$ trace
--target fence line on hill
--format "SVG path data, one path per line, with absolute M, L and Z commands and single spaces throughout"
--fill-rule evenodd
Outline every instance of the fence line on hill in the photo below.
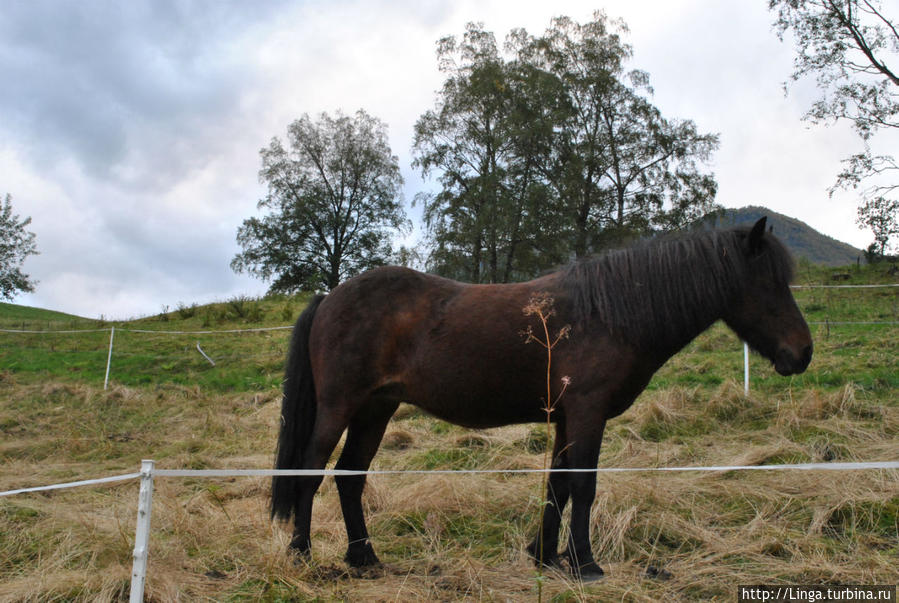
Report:
M 179 335 L 259 333 L 294 329 L 292 325 L 275 327 L 244 329 L 235 329 L 216 331 L 186 331 L 152 330 L 118 328 L 119 332 L 127 332 L 143 334 Z M 114 337 L 117 327 L 113 326 L 108 329 L 96 329 L 77 331 L 17 331 L 0 329 L 0 333 L 49 334 L 68 334 L 106 332 L 110 333 L 103 389 L 107 391 L 110 376 L 114 345 Z M 826 326 L 828 330 L 832 326 L 899 326 L 899 321 L 808 321 L 809 326 Z M 749 395 L 750 387 L 750 347 L 744 340 L 743 350 L 744 395 Z M 200 346 L 200 342 L 196 342 L 196 349 L 211 366 L 215 367 L 216 363 Z
M 104 390 L 108 389 L 113 356 L 115 331 L 147 335 L 179 336 L 192 335 L 225 335 L 284 331 L 293 329 L 293 325 L 219 330 L 177 330 L 132 328 L 113 325 L 109 327 L 89 329 L 47 330 L 26 330 L 0 329 L 0 333 L 11 334 L 50 335 L 77 335 L 91 333 L 110 332 L 104 380 Z M 808 321 L 809 326 L 826 326 L 828 333 L 831 326 L 898 326 L 899 321 L 825 321 Z M 885 283 L 881 284 L 849 285 L 790 285 L 794 289 L 856 289 L 899 288 L 899 283 Z M 749 395 L 750 372 L 749 346 L 743 342 L 744 395 Z M 198 341 L 195 349 L 214 367 L 215 362 L 200 346 Z

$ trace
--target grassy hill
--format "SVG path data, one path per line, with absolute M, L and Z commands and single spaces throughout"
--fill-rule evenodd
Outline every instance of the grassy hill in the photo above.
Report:
M 37 332 L 7 333 L 0 337 L 0 366 L 15 373 L 20 380 L 39 382 L 54 379 L 102 384 L 105 377 L 112 326 L 115 330 L 109 379 L 119 384 L 133 386 L 163 383 L 193 385 L 212 391 L 260 391 L 279 385 L 291 326 L 308 299 L 307 293 L 294 296 L 273 296 L 257 299 L 242 297 L 202 306 L 182 306 L 171 312 L 129 321 L 110 322 L 78 318 L 49 311 L 6 304 L 0 307 L 0 329 Z M 216 364 L 211 364 L 198 349 L 198 345 Z
M 192 306 L 135 321 L 117 323 L 109 390 L 102 390 L 110 331 L 76 334 L 0 334 L 0 490 L 136 472 L 142 458 L 154 458 L 160 468 L 270 468 L 280 417 L 280 383 L 290 330 L 248 331 L 291 324 L 308 299 L 301 296 L 232 300 L 206 306 Z M 541 504 L 538 475 L 405 475 L 374 476 L 363 497 L 374 546 L 387 566 L 367 575 L 346 571 L 341 560 L 346 544 L 334 480 L 326 479 L 315 503 L 312 561 L 296 564 L 285 555 L 290 530 L 268 521 L 268 478 L 157 479 L 149 557 L 148 600 L 282 601 L 347 600 L 536 600 L 535 570 L 522 551 L 533 534 Z M 601 473 L 593 517 L 594 553 L 609 575 L 600 582 L 581 586 L 561 572 L 548 571 L 543 593 L 547 601 L 735 600 L 738 584 L 894 584 L 899 543 L 899 480 L 896 471 L 802 472 L 650 473 Z M 841 322 L 899 322 L 898 289 L 799 289 L 795 294 L 815 334 L 815 358 L 807 373 L 788 379 L 776 375 L 767 362 L 753 356 L 751 396 L 742 395 L 742 349 L 735 336 L 719 324 L 688 346 L 658 373 L 634 407 L 608 425 L 600 463 L 603 468 L 691 465 L 762 465 L 786 462 L 895 460 L 899 439 L 899 325 L 846 325 Z M 126 598 L 133 545 L 138 483 L 124 483 L 0 498 L 0 601 L 114 601 Z M 387 469 L 540 468 L 550 437 L 536 424 L 473 432 L 438 421 L 404 404 L 391 422 L 373 467 Z M 0 321 L 17 320 L 20 328 L 46 329 L 52 315 L 0 305 Z M 830 284 L 836 270 L 804 266 L 799 284 Z M 881 267 L 849 268 L 851 283 L 885 282 Z M 672 578 L 662 581 L 646 577 L 647 564 L 664 568 Z M 65 316 L 84 328 L 110 328 L 110 324 Z M 197 343 L 216 363 L 214 367 L 196 350 Z
M 751 225 L 763 216 L 767 216 L 767 224 L 774 229 L 774 233 L 788 246 L 797 258 L 804 258 L 812 263 L 830 266 L 843 266 L 856 263 L 859 258 L 864 259 L 863 251 L 821 233 L 801 221 L 759 206 L 750 206 L 737 209 L 726 209 L 722 215 L 713 221 L 714 226 Z
M 60 312 L 2 302 L 0 302 L 0 328 L 12 328 L 26 324 L 32 326 L 43 325 L 46 329 L 55 328 L 67 325 L 84 325 L 90 321 L 80 317 Z

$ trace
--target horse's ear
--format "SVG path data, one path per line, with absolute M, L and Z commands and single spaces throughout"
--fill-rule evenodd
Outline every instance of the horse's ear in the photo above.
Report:
M 761 242 L 765 232 L 767 217 L 763 215 L 754 225 L 749 233 L 748 244 L 750 253 L 753 254 L 757 253 L 761 248 Z

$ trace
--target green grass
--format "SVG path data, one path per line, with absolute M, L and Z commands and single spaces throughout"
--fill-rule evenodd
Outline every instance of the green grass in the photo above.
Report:
M 92 322 L 87 319 L 65 313 L 2 302 L 0 302 L 0 328 L 36 328 L 41 325 L 48 329 L 63 325 L 68 326 L 81 326 Z
M 253 300 L 241 298 L 205 306 L 184 308 L 168 313 L 126 322 L 107 323 L 74 317 L 58 319 L 58 313 L 6 304 L 0 307 L 0 325 L 24 331 L 44 331 L 39 333 L 0 333 L 0 365 L 26 381 L 38 382 L 50 379 L 75 382 L 103 383 L 108 358 L 111 327 L 116 327 L 110 373 L 110 382 L 130 386 L 172 384 L 193 385 L 216 391 L 264 391 L 281 383 L 284 359 L 290 335 L 290 329 L 255 332 L 251 330 L 291 325 L 308 301 L 308 294 L 293 297 L 277 296 Z M 102 330 L 90 332 L 62 333 L 52 331 L 81 329 Z M 197 344 L 216 364 L 212 366 L 197 349 Z M 250 330 L 239 334 L 221 332 L 236 329 Z

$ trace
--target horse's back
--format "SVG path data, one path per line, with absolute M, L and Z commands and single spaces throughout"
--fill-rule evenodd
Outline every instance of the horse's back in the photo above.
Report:
M 526 283 L 507 285 L 470 285 L 400 267 L 382 267 L 348 280 L 330 293 L 320 306 L 310 339 L 316 383 L 323 399 L 356 398 L 384 395 L 418 405 L 430 413 L 459 424 L 480 427 L 541 419 L 538 405 L 527 402 L 539 402 L 539 381 L 530 382 L 545 371 L 544 359 L 535 346 L 525 346 L 522 331 L 528 323 L 523 312 L 534 287 Z
M 465 285 L 448 279 L 423 273 L 409 268 L 394 266 L 386 266 L 373 269 L 346 281 L 329 293 L 320 309 L 326 320 L 336 320 L 340 322 L 355 321 L 354 328 L 366 328 L 372 325 L 395 321 L 394 315 L 405 315 L 405 320 L 422 320 L 431 316 L 425 312 L 455 296 Z

